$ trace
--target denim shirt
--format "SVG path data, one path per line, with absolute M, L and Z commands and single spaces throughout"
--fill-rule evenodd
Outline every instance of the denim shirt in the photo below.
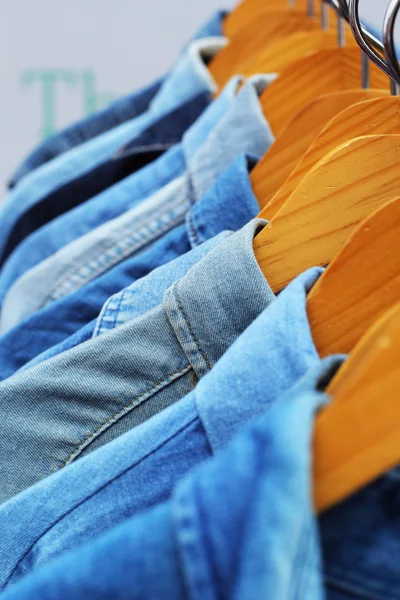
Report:
M 272 142 L 273 136 L 263 115 L 258 97 L 268 80 L 260 79 L 250 80 L 232 102 L 227 112 L 208 137 L 206 142 L 188 162 L 187 174 L 162 189 L 159 193 L 123 215 L 70 244 L 24 275 L 10 291 L 4 303 L 1 318 L 1 332 L 5 333 L 9 329 L 51 303 L 69 295 L 100 276 L 108 270 L 134 254 L 181 222 L 189 210 L 192 202 L 201 199 L 213 185 L 222 171 L 243 151 L 262 156 Z
M 46 259 L 68 244 L 107 222 L 125 213 L 178 177 L 184 175 L 195 153 L 206 141 L 208 136 L 226 112 L 235 95 L 241 81 L 241 77 L 233 77 L 216 101 L 211 104 L 185 133 L 181 144 L 174 147 L 155 162 L 72 210 L 57 218 L 33 233 L 17 247 L 4 265 L 0 273 L 0 304 L 13 283 L 28 270 Z
M 47 163 L 30 173 L 11 194 L 0 210 L 0 220 L 2 224 L 2 235 L 0 239 L 0 263 L 4 262 L 6 256 L 12 249 L 7 244 L 14 227 L 23 213 L 42 198 L 73 178 L 83 174 L 101 163 L 122 145 L 140 133 L 156 119 L 172 110 L 191 97 L 205 91 L 216 92 L 216 85 L 204 62 L 208 57 L 213 55 L 226 44 L 225 38 L 207 38 L 192 43 L 178 62 L 145 113 L 118 126 L 88 141 Z
M 10 235 L 4 253 L 5 257 L 9 255 L 13 248 L 18 248 L 18 244 L 32 232 L 83 203 L 132 174 L 144 168 L 181 140 L 184 133 L 202 113 L 212 100 L 211 96 L 207 91 L 192 98 L 156 121 L 142 133 L 112 156 L 93 169 L 89 170 L 83 175 L 74 178 L 41 199 L 25 211 L 16 222 Z
M 250 421 L 266 412 L 270 415 L 278 398 L 287 391 L 308 371 L 319 366 L 320 362 L 311 334 L 306 311 L 306 297 L 312 286 L 322 273 L 322 269 L 312 269 L 292 282 L 246 330 L 188 396 L 139 426 L 29 489 L 0 508 L 0 528 L 3 538 L 0 548 L 0 566 L 1 586 L 10 578 L 14 581 L 62 553 L 89 542 L 116 525 L 170 497 L 172 490 L 184 475 L 212 455 L 221 452 Z M 222 303 L 226 310 L 241 311 L 237 304 L 237 294 L 243 294 L 244 302 L 252 304 L 254 282 L 260 275 L 253 267 L 247 274 L 249 285 L 237 277 L 235 262 L 241 259 L 242 253 L 235 252 L 228 273 L 222 264 L 217 273 L 231 283 L 227 291 L 225 279 L 218 283 L 218 295 L 229 297 L 232 292 L 231 301 Z M 237 318 L 223 319 L 221 311 L 201 310 L 192 329 L 204 355 L 209 352 L 198 329 L 199 320 L 206 326 L 205 314 L 210 316 L 209 324 L 214 334 L 210 339 L 212 344 Z M 67 385 L 75 376 L 54 377 L 52 385 Z M 110 336 L 125 329 L 129 324 L 92 341 L 105 343 Z M 94 387 L 99 394 L 104 390 L 96 371 Z M 196 294 L 204 289 L 203 282 L 195 274 Z M 41 401 L 42 408 L 61 404 Z M 111 376 L 114 369 L 112 355 L 108 363 Z M 35 367 L 35 381 L 44 380 Z M 121 351 L 116 367 L 126 355 Z M 239 238 L 237 234 L 228 239 L 225 244 Z M 64 355 L 62 361 L 67 369 L 65 358 L 73 352 Z M 290 432 L 297 431 L 302 419 Z M 129 353 L 136 348 L 132 340 Z M 103 352 L 97 352 L 98 358 L 103 359 Z M 221 249 L 220 245 L 214 252 L 215 257 Z M 36 406 L 31 396 L 30 407 Z M 81 354 L 87 344 L 79 348 Z M 20 379 L 20 375 L 8 381 Z
M 49 305 L 27 319 L 0 338 L 0 380 L 8 377 L 31 360 L 55 346 L 65 343 L 63 350 L 87 340 L 94 332 L 96 321 L 104 304 L 111 296 L 127 287 L 156 268 L 180 256 L 221 232 L 226 230 L 237 231 L 258 214 L 259 207 L 251 187 L 248 160 L 243 154 L 224 172 L 210 192 L 191 208 L 183 222 L 136 255 L 127 259 L 75 292 Z M 60 346 L 50 352 L 57 355 L 60 351 Z M 67 339 L 77 333 L 78 339 Z M 87 324 L 89 324 L 83 332 L 78 331 Z
M 0 503 L 5 501 L 47 475 L 59 470 L 147 420 L 186 395 L 213 366 L 239 336 L 275 298 L 254 257 L 253 238 L 265 226 L 265 221 L 255 220 L 228 238 L 193 267 L 164 294 L 163 303 L 149 312 L 119 328 L 0 383 L 0 409 L 8 417 L 0 422 Z
M 231 598 L 258 600 L 323 600 L 324 594 L 316 526 L 310 502 L 312 428 L 315 412 L 327 399 L 322 390 L 325 383 L 341 364 L 340 357 L 326 360 L 302 382 L 300 389 L 281 398 L 261 417 L 252 421 L 224 450 L 185 477 L 173 487 L 169 497 L 154 508 L 140 514 L 128 512 L 123 522 L 92 542 L 68 553 L 59 552 L 61 557 L 46 564 L 24 580 L 22 575 L 33 568 L 29 559 L 36 558 L 42 539 L 34 545 L 13 572 L 10 582 L 21 581 L 4 596 L 9 600 L 29 600 L 49 598 L 63 600 L 82 597 L 96 599 L 107 597 L 117 599 L 128 598 L 123 590 L 129 590 L 129 598 L 140 600 L 165 598 L 198 600 L 206 598 Z M 263 381 L 261 373 L 254 370 L 246 381 L 251 386 L 253 378 Z M 237 391 L 234 398 L 239 407 L 243 399 Z M 263 392 L 262 386 L 256 385 L 257 391 Z M 126 490 L 125 496 L 135 497 Z
M 0 508 L 0 528 L 3 542 L 0 546 L 1 586 L 21 581 L 3 597 L 12 600 L 44 598 L 51 584 L 52 598 L 80 598 L 80 585 L 95 599 L 99 582 L 102 593 L 118 599 L 121 576 L 127 573 L 136 581 L 124 580 L 124 589 L 137 590 L 139 598 L 180 597 L 182 573 L 191 595 L 242 590 L 244 598 L 269 598 L 347 600 L 397 600 L 400 595 L 398 556 L 400 551 L 399 482 L 398 470 L 393 470 L 314 520 L 311 499 L 311 445 L 314 412 L 330 400 L 323 392 L 343 358 L 335 357 L 320 362 L 312 339 L 306 305 L 307 295 L 323 270 L 311 269 L 291 283 L 236 341 L 190 395 L 137 428 L 26 491 Z M 215 457 L 194 472 L 193 468 L 215 453 Z M 175 516 L 169 527 L 164 527 L 168 513 Z M 211 563 L 213 578 L 207 577 Z M 175 545 L 179 545 L 178 560 Z
M 157 95 L 167 75 L 142 89 L 116 101 L 106 108 L 87 117 L 55 134 L 41 144 L 31 153 L 27 157 L 11 178 L 9 182 L 10 189 L 16 186 L 22 178 L 45 163 L 90 139 L 142 114 L 149 109 L 150 103 Z M 196 34 L 192 39 L 193 41 L 204 38 L 223 36 L 223 22 L 227 13 L 223 11 L 217 11 L 209 20 Z

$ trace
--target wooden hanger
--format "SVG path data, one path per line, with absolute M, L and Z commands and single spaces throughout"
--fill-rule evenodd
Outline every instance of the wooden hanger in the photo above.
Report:
M 295 168 L 311 144 L 331 119 L 345 109 L 359 102 L 378 97 L 388 96 L 389 91 L 368 89 L 356 89 L 326 94 L 313 100 L 304 107 L 284 129 L 252 172 L 250 177 L 253 191 L 259 202 L 261 208 L 265 207 L 278 191 Z
M 265 14 L 277 12 L 284 12 L 289 13 L 296 10 L 306 15 L 307 9 L 307 0 L 297 0 L 295 7 L 291 6 L 287 0 L 244 0 L 227 16 L 224 22 L 224 33 L 228 38 L 232 38 L 241 30 L 257 18 Z M 316 12 L 319 15 L 319 4 L 317 1 Z
M 223 87 L 233 75 L 240 74 L 247 77 L 260 73 L 279 73 L 286 67 L 299 58 L 312 54 L 316 51 L 337 46 L 337 36 L 335 31 L 302 31 L 268 44 L 261 27 L 255 41 L 252 45 L 253 51 L 249 52 L 241 41 L 237 42 L 234 38 L 229 45 L 231 54 L 238 55 L 241 59 L 231 62 L 231 55 L 226 59 L 227 54 L 222 49 L 211 62 L 208 67 L 219 88 Z
M 361 58 L 360 49 L 353 47 L 323 50 L 298 60 L 282 71 L 275 81 L 270 84 L 260 98 L 263 111 L 275 135 L 278 136 L 299 111 L 315 98 L 328 93 L 342 91 L 359 88 L 361 81 Z M 377 66 L 371 64 L 371 88 L 388 90 L 388 78 Z
M 302 31 L 320 31 L 320 25 L 318 19 L 308 17 L 305 11 L 292 10 L 286 11 L 262 13 L 238 32 L 234 37 L 230 37 L 230 43 L 226 45 L 207 66 L 221 87 L 225 81 L 235 74 L 242 74 L 241 67 L 250 59 L 255 60 L 262 46 L 263 50 L 275 42 L 286 38 L 290 35 Z
M 400 135 L 384 135 L 356 138 L 337 148 L 326 156 L 310 171 L 279 212 L 254 240 L 254 250 L 259 264 L 274 292 L 279 292 L 294 278 L 309 267 L 328 264 L 339 251 L 355 228 L 363 219 L 385 203 L 400 195 L 399 159 L 400 153 Z
M 400 197 L 382 207 L 364 221 L 355 232 L 312 289 L 308 297 L 307 310 L 314 343 L 321 357 L 342 353 L 350 353 L 368 328 L 394 304 L 400 300 Z
M 400 403 L 399 399 L 400 381 L 400 304 L 397 304 L 377 322 L 361 341 L 328 388 L 327 392 L 334 400 L 317 416 L 314 440 L 314 501 L 317 512 L 323 512 L 362 488 L 400 463 Z
M 269 202 L 269 196 L 262 194 L 261 186 L 253 189 L 261 207 L 265 207 L 261 214 L 263 218 L 271 219 L 279 211 L 302 180 L 315 164 L 336 147 L 352 138 L 360 137 L 368 135 L 389 134 L 400 134 L 400 97 L 382 97 L 361 102 L 347 108 L 331 120 L 317 137 L 284 183 Z M 265 162 L 258 172 L 255 167 L 253 174 L 254 179 L 261 180 L 261 176 L 267 177 Z

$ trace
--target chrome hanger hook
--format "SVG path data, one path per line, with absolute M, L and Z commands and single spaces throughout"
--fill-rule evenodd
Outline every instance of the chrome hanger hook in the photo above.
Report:
M 397 85 L 400 85 L 400 68 L 395 45 L 395 26 L 400 7 L 400 0 L 391 0 L 384 18 L 383 31 L 383 35 L 384 51 L 386 59 L 391 71 L 392 76 L 395 80 Z
M 370 46 L 366 40 L 366 36 L 360 22 L 359 13 L 359 0 L 349 0 L 349 23 L 356 41 L 365 54 L 392 80 L 393 76 L 391 70 L 386 62 L 372 46 Z

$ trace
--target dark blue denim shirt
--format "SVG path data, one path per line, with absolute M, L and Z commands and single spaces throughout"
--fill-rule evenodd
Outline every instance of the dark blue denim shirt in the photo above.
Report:
M 57 156 L 94 137 L 103 133 L 124 122 L 142 114 L 148 109 L 151 102 L 155 97 L 163 84 L 165 77 L 162 77 L 144 88 L 114 102 L 108 107 L 64 129 L 39 145 L 24 161 L 11 178 L 9 182 L 9 189 L 15 187 L 24 176 Z M 223 21 L 226 15 L 225 11 L 218 11 L 210 19 L 195 35 L 191 40 L 223 35 Z
M 204 92 L 189 100 L 173 111 L 162 117 L 150 125 L 147 129 L 121 149 L 112 157 L 93 169 L 78 177 L 73 179 L 46 196 L 26 210 L 15 223 L 4 249 L 4 257 L 5 261 L 19 243 L 34 231 L 68 211 L 92 198 L 153 162 L 165 152 L 181 141 L 183 135 L 209 105 L 212 100 L 211 94 Z

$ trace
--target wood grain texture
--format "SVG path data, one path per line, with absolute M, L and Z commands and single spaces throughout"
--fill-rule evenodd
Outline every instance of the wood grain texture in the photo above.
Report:
M 400 462 L 400 407 L 399 396 L 400 374 L 399 360 L 400 352 L 400 305 L 397 304 L 375 324 L 362 340 L 328 388 L 328 393 L 333 396 L 333 402 L 321 412 L 317 418 L 314 439 L 314 461 L 313 465 L 314 501 L 317 512 L 322 512 L 351 495 L 394 467 Z
M 262 95 L 261 100 L 263 111 L 275 135 L 278 136 L 299 111 L 317 97 L 329 93 L 359 88 L 361 84 L 361 56 L 359 48 L 338 48 L 323 50 L 297 60 L 280 73 L 279 77 L 269 86 Z M 371 88 L 388 90 L 388 77 L 374 65 L 371 65 Z
M 356 89 L 323 95 L 311 101 L 300 111 L 281 133 L 269 150 L 255 167 L 251 174 L 252 188 L 261 208 L 265 207 L 277 193 L 300 161 L 314 140 L 332 118 L 348 107 L 359 102 L 377 97 L 387 96 L 389 91 L 371 89 L 367 90 Z
M 279 73 L 299 58 L 307 56 L 319 50 L 337 47 L 337 37 L 336 32 L 326 32 L 317 30 L 309 32 L 297 32 L 270 44 L 264 34 L 257 38 L 257 44 L 253 44 L 253 50 L 250 54 L 244 47 L 242 43 L 238 43 L 237 52 L 241 60 L 223 60 L 224 54 L 222 50 L 208 67 L 219 88 L 224 87 L 231 77 L 238 74 L 248 77 L 260 73 Z M 236 52 L 231 49 L 236 44 L 235 39 L 229 44 L 232 53 L 236 56 Z
M 313 338 L 320 356 L 323 357 L 338 353 L 350 353 L 369 327 L 392 306 L 400 300 L 400 199 L 397 198 L 384 206 L 363 222 L 332 262 L 312 290 L 308 298 L 308 314 Z
M 224 24 L 224 34 L 229 38 L 233 37 L 243 28 L 261 15 L 280 11 L 288 13 L 296 10 L 306 15 L 307 9 L 307 0 L 298 0 L 296 3 L 296 8 L 290 7 L 286 0 L 270 0 L 267 2 L 264 0 L 245 0 L 238 5 L 226 18 Z M 319 3 L 317 2 L 316 13 L 319 14 Z
M 400 195 L 399 161 L 400 157 L 400 135 L 386 135 L 356 138 L 337 148 L 322 159 L 308 174 L 280 211 L 269 224 L 255 239 L 254 246 L 258 263 L 274 291 L 279 292 L 294 278 L 309 267 L 329 264 L 361 221 L 385 203 Z
M 271 219 L 278 212 L 314 165 L 336 147 L 353 138 L 369 135 L 390 134 L 400 134 L 400 97 L 378 98 L 364 101 L 347 108 L 334 117 L 324 128 L 311 145 L 299 163 L 270 202 L 261 213 L 264 218 Z

